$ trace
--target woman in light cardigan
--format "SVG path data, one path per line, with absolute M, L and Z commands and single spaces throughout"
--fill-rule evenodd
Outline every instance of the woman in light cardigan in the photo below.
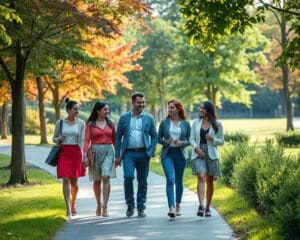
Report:
M 57 177 L 63 179 L 63 193 L 66 205 L 66 215 L 68 219 L 71 219 L 71 215 L 76 215 L 77 211 L 76 206 L 76 201 L 78 190 L 78 185 L 77 183 L 78 177 L 82 177 L 85 176 L 85 168 L 83 164 L 83 154 L 82 156 L 84 138 L 85 128 L 85 122 L 78 118 L 79 108 L 78 102 L 72 100 L 66 99 L 67 106 L 66 104 L 67 117 L 63 119 L 57 121 L 55 128 L 53 139 L 54 142 L 61 144 L 57 168 Z M 61 133 L 60 130 L 60 121 L 62 121 Z
M 205 101 L 200 104 L 199 118 L 194 120 L 192 127 L 191 133 L 190 142 L 192 146 L 192 152 L 191 156 L 192 162 L 192 171 L 194 175 L 197 175 L 198 182 L 197 189 L 199 204 L 197 215 L 202 217 L 203 216 L 210 217 L 211 215 L 210 206 L 213 194 L 214 187 L 213 185 L 216 178 L 220 176 L 220 170 L 219 155 L 218 146 L 223 145 L 224 143 L 224 139 L 223 130 L 221 122 L 217 121 L 217 118 L 214 104 L 209 101 Z M 205 180 L 206 182 L 206 207 L 204 208 Z
M 188 156 L 185 147 L 191 143 L 189 141 L 191 128 L 189 123 L 186 119 L 186 114 L 184 108 L 179 100 L 170 100 L 168 103 L 168 116 L 160 123 L 158 135 L 158 143 L 162 144 L 163 146 L 161 154 L 162 163 L 166 178 L 166 189 L 168 201 L 169 211 L 168 213 L 169 217 L 174 218 L 177 214 L 177 216 L 181 215 L 180 205 L 182 197 L 183 191 L 183 176 L 186 165 L 186 159 Z M 176 186 L 176 197 L 174 200 L 174 182 Z M 175 199 L 176 201 L 176 209 L 175 206 Z

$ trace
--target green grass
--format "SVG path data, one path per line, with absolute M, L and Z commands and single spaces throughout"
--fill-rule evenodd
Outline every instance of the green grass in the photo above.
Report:
M 279 240 L 284 239 L 277 234 L 276 226 L 273 226 L 268 220 L 261 217 L 253 208 L 249 207 L 247 203 L 232 189 L 224 185 L 221 181 L 217 181 L 215 185 L 215 190 L 213 200 L 213 205 L 218 211 L 225 219 L 228 224 L 230 224 L 237 236 L 242 239 L 257 240 Z M 184 185 L 196 193 L 197 181 L 196 177 L 191 174 L 191 169 L 187 168 L 184 174 Z M 156 161 L 151 161 L 151 170 L 161 175 L 164 175 L 162 167 L 160 162 Z M 195 210 L 198 203 L 195 201 Z
M 5 187 L 4 184 L 8 181 L 10 174 L 10 170 L 3 168 L 9 165 L 10 158 L 6 155 L 0 154 L 0 182 L 1 186 L 0 191 L 0 240 L 31 240 L 50 239 L 59 229 L 65 221 L 64 203 L 61 191 L 61 184 L 54 178 L 46 172 L 31 166 L 27 166 L 27 173 L 30 183 L 24 186 Z
M 49 146 L 47 147 L 49 147 L 53 145 L 53 144 L 52 140 L 53 134 L 47 136 L 48 144 L 40 144 L 40 136 L 38 135 L 25 135 L 25 144 L 30 145 Z M 11 144 L 11 134 L 10 136 L 9 134 L 8 139 L 3 140 L 3 139 L 0 140 L 0 144 Z

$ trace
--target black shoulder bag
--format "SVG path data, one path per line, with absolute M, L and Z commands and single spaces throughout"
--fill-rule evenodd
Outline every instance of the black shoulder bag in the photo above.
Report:
M 56 144 L 58 145 L 54 145 L 51 150 L 48 156 L 47 157 L 45 162 L 49 165 L 54 167 L 57 166 L 59 156 L 60 148 L 61 147 L 60 144 Z M 63 121 L 61 118 L 59 125 L 59 134 L 62 135 L 62 127 Z

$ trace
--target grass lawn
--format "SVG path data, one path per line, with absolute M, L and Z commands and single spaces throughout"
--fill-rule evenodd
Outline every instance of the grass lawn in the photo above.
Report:
M 213 205 L 232 227 L 234 231 L 241 239 L 262 240 L 268 239 L 269 240 L 279 240 L 283 239 L 276 233 L 276 228 L 270 223 L 265 219 L 258 215 L 256 211 L 248 206 L 246 202 L 235 192 L 230 188 L 226 186 L 219 180 L 215 185 L 215 190 L 213 200 Z M 184 175 L 184 185 L 196 193 L 197 182 L 196 177 L 191 174 L 191 169 L 187 168 Z M 164 175 L 162 167 L 160 162 L 155 161 L 151 161 L 151 170 L 161 175 Z M 195 212 L 197 207 L 198 203 L 195 201 Z
M 65 221 L 64 203 L 61 191 L 61 184 L 54 178 L 46 172 L 31 166 L 27 166 L 27 174 L 30 181 L 30 185 L 11 187 L 5 187 L 4 184 L 8 181 L 10 174 L 10 170 L 5 169 L 4 167 L 8 166 L 10 158 L 6 155 L 0 154 L 0 217 L 0 240 L 33 240 L 50 239 L 59 229 Z
M 251 142 L 264 142 L 266 138 L 274 139 L 274 133 L 279 132 L 283 132 L 285 131 L 286 119 L 282 118 L 277 118 L 279 119 L 226 119 L 222 120 L 223 128 L 224 128 L 224 132 L 234 132 L 240 130 L 242 130 L 251 136 Z

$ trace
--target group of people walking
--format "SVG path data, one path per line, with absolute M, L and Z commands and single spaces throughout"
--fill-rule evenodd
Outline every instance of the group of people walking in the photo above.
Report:
M 110 192 L 110 178 L 116 177 L 115 167 L 122 166 L 124 175 L 124 193 L 127 206 L 126 216 L 131 217 L 137 208 L 137 216 L 141 218 L 146 216 L 145 211 L 146 207 L 149 166 L 150 160 L 154 155 L 157 143 L 162 145 L 160 156 L 166 179 L 166 193 L 169 210 L 167 214 L 172 218 L 181 215 L 181 204 L 183 192 L 183 176 L 189 154 L 185 148 L 191 144 L 192 173 L 197 176 L 198 183 L 197 188 L 199 203 L 197 210 L 197 216 L 211 217 L 210 206 L 213 194 L 213 184 L 215 179 L 220 176 L 220 170 L 218 146 L 224 144 L 223 127 L 217 119 L 214 103 L 207 101 L 200 103 L 199 118 L 195 119 L 191 127 L 184 108 L 181 102 L 175 99 L 168 102 L 168 115 L 161 122 L 157 133 L 154 117 L 144 111 L 145 103 L 145 97 L 143 93 L 137 92 L 131 96 L 132 110 L 121 116 L 117 125 L 108 117 L 109 111 L 109 103 L 102 101 L 97 101 L 86 123 L 77 117 L 79 112 L 79 105 L 76 101 L 68 100 L 66 106 L 67 116 L 61 121 L 57 121 L 53 138 L 54 142 L 62 144 L 57 167 L 57 177 L 63 180 L 63 193 L 66 205 L 66 214 L 68 218 L 77 214 L 76 201 L 78 190 L 77 179 L 85 175 L 85 170 L 88 166 L 89 177 L 93 184 L 93 188 L 96 201 L 96 216 L 108 217 L 108 204 Z M 135 202 L 134 186 L 135 170 L 138 184 Z M 206 202 L 203 201 L 206 194 Z

